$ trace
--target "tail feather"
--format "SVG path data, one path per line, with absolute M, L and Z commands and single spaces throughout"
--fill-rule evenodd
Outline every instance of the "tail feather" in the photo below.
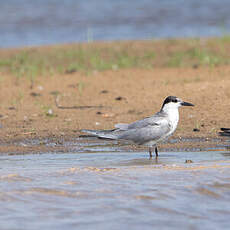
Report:
M 107 130 L 92 130 L 84 129 L 80 131 L 86 133 L 87 133 L 92 135 L 96 137 L 108 139 L 117 139 L 117 137 L 113 132 L 117 129 Z

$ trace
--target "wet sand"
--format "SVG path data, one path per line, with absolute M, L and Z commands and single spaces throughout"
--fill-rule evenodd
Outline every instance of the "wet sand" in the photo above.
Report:
M 230 127 L 229 107 L 230 95 L 229 89 L 230 85 L 230 66 L 226 65 L 218 66 L 168 67 L 158 67 L 151 69 L 140 69 L 136 68 L 102 71 L 94 71 L 89 74 L 81 72 L 76 72 L 46 76 L 37 76 L 34 80 L 32 88 L 28 77 L 18 78 L 9 73 L 2 71 L 0 78 L 0 96 L 1 100 L 0 121 L 0 153 L 59 151 L 69 151 L 64 143 L 79 137 L 81 129 L 108 129 L 113 128 L 114 124 L 130 122 L 150 116 L 159 110 L 165 97 L 169 95 L 174 95 L 194 104 L 194 108 L 180 108 L 180 121 L 176 132 L 172 138 L 205 138 L 207 145 L 216 146 L 216 141 L 211 141 L 217 137 L 220 144 L 227 139 L 219 137 L 218 132 L 220 127 Z M 177 143 L 169 145 L 176 148 L 185 147 L 189 143 L 181 141 L 179 147 Z M 191 142 L 190 147 L 199 148 L 203 139 L 199 144 Z M 38 144 L 24 144 L 26 140 L 34 141 Z M 17 52 L 13 50 L 4 50 L 4 52 Z M 161 144 L 162 149 L 169 146 Z M 76 108 L 79 106 L 86 106 L 86 108 Z

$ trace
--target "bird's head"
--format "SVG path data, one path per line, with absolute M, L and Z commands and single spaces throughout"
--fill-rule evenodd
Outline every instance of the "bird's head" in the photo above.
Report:
M 166 111 L 174 109 L 177 109 L 181 106 L 194 106 L 194 105 L 188 102 L 186 102 L 177 97 L 173 96 L 169 96 L 164 100 L 161 110 Z

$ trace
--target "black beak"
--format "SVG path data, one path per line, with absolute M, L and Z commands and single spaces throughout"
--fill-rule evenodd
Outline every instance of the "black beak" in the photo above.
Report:
M 186 102 L 181 102 L 181 105 L 184 106 L 195 106 L 193 104 Z

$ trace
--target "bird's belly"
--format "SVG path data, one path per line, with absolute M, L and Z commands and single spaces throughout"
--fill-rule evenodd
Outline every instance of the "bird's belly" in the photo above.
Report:
M 158 141 L 156 140 L 152 140 L 154 141 L 149 141 L 144 143 L 143 145 L 146 146 L 151 147 L 157 144 Z
M 175 123 L 170 123 L 170 131 L 167 133 L 163 139 L 165 140 L 169 138 L 175 131 L 177 127 L 177 122 Z
M 145 146 L 146 146 L 150 147 L 155 145 L 166 140 L 168 137 L 168 135 L 165 135 L 157 139 L 151 140 L 142 144 Z

